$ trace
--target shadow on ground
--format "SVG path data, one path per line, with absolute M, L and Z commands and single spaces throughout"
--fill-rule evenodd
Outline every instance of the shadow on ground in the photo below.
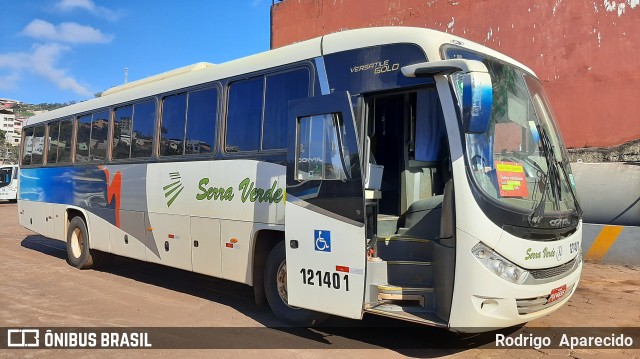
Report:
M 365 315 L 362 321 L 333 317 L 318 327 L 312 328 L 290 327 L 276 319 L 268 308 L 258 308 L 253 300 L 253 291 L 251 287 L 241 284 L 168 267 L 117 256 L 111 265 L 101 271 L 141 282 L 194 296 L 231 307 L 265 326 L 265 328 L 147 328 L 157 340 L 154 348 L 213 348 L 316 349 L 367 349 L 386 348 L 412 357 L 438 357 L 488 345 L 495 340 L 495 333 L 486 333 L 474 335 L 454 333 L 444 330 L 372 315 Z M 31 235 L 21 241 L 22 247 L 66 261 L 66 243 L 36 235 Z M 517 329 L 508 329 L 504 334 L 511 333 Z

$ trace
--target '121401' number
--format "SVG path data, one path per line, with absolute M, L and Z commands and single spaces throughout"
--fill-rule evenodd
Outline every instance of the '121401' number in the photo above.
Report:
M 304 268 L 300 270 L 302 276 L 303 283 L 311 286 L 316 285 L 321 287 L 324 286 L 338 290 L 342 288 L 349 292 L 349 278 L 347 273 L 342 276 L 338 273 L 334 273 L 322 271 L 319 270 L 315 271 L 311 269 L 304 269 Z

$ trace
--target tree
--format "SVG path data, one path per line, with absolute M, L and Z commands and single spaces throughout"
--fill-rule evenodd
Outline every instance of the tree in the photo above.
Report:
M 11 146 L 10 144 L 6 143 L 6 132 L 1 130 L 0 131 L 0 161 L 3 163 L 10 163 L 14 164 L 18 162 L 19 152 L 19 148 Z

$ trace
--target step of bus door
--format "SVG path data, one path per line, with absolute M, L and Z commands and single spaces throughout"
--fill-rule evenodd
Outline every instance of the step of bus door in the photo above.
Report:
M 378 295 L 378 301 L 374 303 L 368 303 L 365 307 L 365 311 L 371 313 L 434 326 L 446 327 L 446 324 L 434 313 L 435 305 L 435 296 L 434 289 L 430 287 L 402 287 L 388 284 L 386 285 L 377 285 Z
M 410 237 L 398 236 L 392 236 L 394 237 L 378 238 L 376 243 L 377 249 L 376 255 L 384 260 L 391 261 L 421 261 L 428 262 L 432 260 L 432 254 L 433 242 L 430 240 Z
M 416 286 L 421 287 L 429 287 L 433 285 L 432 267 L 431 262 L 413 261 L 387 261 L 387 282 L 392 285 L 401 286 L 412 287 Z
M 377 236 L 393 236 L 396 232 L 397 228 L 398 216 L 386 215 L 382 214 L 378 214 L 377 219 Z
M 378 293 L 378 304 L 377 308 L 392 311 L 422 312 L 434 310 L 435 304 L 434 290 L 432 287 L 420 286 L 400 286 L 388 284 L 377 285 Z

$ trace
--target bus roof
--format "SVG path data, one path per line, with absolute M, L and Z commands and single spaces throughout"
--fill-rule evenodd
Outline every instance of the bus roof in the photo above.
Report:
M 486 54 L 517 66 L 533 74 L 531 70 L 520 63 L 498 52 L 484 46 L 450 34 L 424 28 L 406 27 L 376 27 L 342 31 L 279 48 L 220 64 L 199 63 L 108 89 L 100 97 L 33 116 L 26 120 L 25 126 L 82 113 L 164 93 L 201 84 L 314 58 L 323 55 L 354 49 L 394 43 L 414 43 L 421 46 L 430 61 L 441 60 L 440 47 L 445 44 L 454 44 Z

